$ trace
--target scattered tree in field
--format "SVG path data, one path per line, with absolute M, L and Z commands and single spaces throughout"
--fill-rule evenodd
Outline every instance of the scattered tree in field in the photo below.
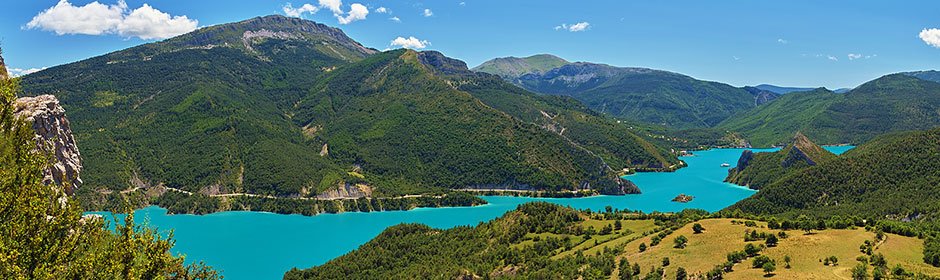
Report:
M 852 270 L 852 276 L 853 280 L 867 280 L 868 278 L 867 265 L 863 263 L 858 263 Z
M 662 266 L 665 267 L 669 266 L 670 264 L 670 259 L 668 257 L 664 257 L 662 260 Z
M 747 256 L 750 257 L 756 256 L 761 250 L 760 248 L 751 243 L 749 243 L 745 245 L 744 251 Z
M 647 245 L 645 243 L 641 243 L 639 246 L 639 252 L 645 252 L 647 249 Z
M 763 271 L 766 277 L 767 276 L 773 275 L 773 273 L 776 269 L 774 262 L 767 262 L 762 265 L 762 267 Z
M 755 257 L 752 262 L 752 267 L 755 268 L 761 268 L 767 263 L 775 263 L 775 261 L 769 257 L 765 255 L 761 255 L 756 257 Z
M 789 255 L 785 255 L 784 257 L 785 267 L 786 269 L 790 269 L 791 267 L 790 263 L 791 261 L 791 257 Z
M 765 243 L 767 247 L 776 247 L 778 243 L 778 239 L 777 239 L 776 235 L 771 234 L 766 238 Z
M 616 219 L 614 223 L 614 229 L 619 231 L 620 230 L 622 229 L 622 223 L 620 219 Z
M 701 224 L 697 223 L 695 223 L 692 228 L 694 232 L 694 234 L 698 234 L 702 233 L 705 229 Z
M 682 267 L 679 267 L 676 272 L 676 280 L 686 280 L 688 279 L 688 275 L 686 270 Z
M 662 238 L 661 236 L 657 235 L 658 236 L 653 236 L 651 239 L 650 246 L 655 246 L 659 244 L 661 242 Z
M 674 239 L 674 244 L 675 242 L 674 248 L 678 248 L 680 249 L 685 248 L 688 242 L 688 240 L 684 235 L 680 235 Z

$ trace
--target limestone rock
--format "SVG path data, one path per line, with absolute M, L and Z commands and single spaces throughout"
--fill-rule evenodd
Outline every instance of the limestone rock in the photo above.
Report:
M 81 184 L 80 174 L 82 167 L 80 154 L 70 127 L 70 123 L 66 117 L 65 110 L 60 104 L 57 98 L 51 95 L 42 95 L 34 97 L 24 97 L 16 99 L 14 115 L 31 123 L 36 134 L 34 138 L 37 144 L 37 149 L 47 152 L 52 158 L 52 164 L 44 173 L 45 177 L 43 183 L 63 186 L 67 194 L 71 195 Z
M 5 64 L 2 56 L 0 56 L 0 80 L 3 80 L 9 78 Z
M 367 185 L 361 184 L 356 184 L 342 183 L 334 188 L 329 189 L 317 195 L 317 199 L 351 199 L 367 197 L 371 197 L 372 191 L 371 187 Z

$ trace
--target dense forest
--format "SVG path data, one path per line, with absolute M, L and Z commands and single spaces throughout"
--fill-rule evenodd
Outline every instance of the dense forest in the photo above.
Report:
M 883 135 L 840 155 L 837 159 L 821 162 L 814 166 L 789 172 L 773 182 L 766 185 L 755 195 L 739 202 L 730 208 L 757 214 L 783 214 L 788 217 L 803 214 L 814 216 L 855 215 L 876 219 L 887 217 L 899 219 L 931 219 L 937 216 L 940 205 L 940 160 L 940 128 L 927 131 L 915 131 Z
M 51 157 L 35 149 L 34 132 L 32 124 L 13 116 L 15 95 L 19 92 L 18 81 L 0 77 L 0 167 L 0 221 L 0 278 L 8 279 L 221 279 L 216 272 L 198 262 L 187 266 L 183 257 L 175 256 L 169 251 L 173 244 L 172 235 L 165 238 L 148 228 L 134 225 L 133 215 L 128 215 L 123 224 L 117 225 L 115 231 L 106 230 L 103 219 L 82 216 L 82 211 L 74 199 L 65 197 L 64 186 L 42 185 L 43 170 L 49 166 Z
M 594 214 L 543 202 L 535 202 L 521 205 L 497 219 L 472 227 L 467 226 L 444 230 L 433 229 L 424 225 L 406 224 L 390 227 L 377 237 L 356 250 L 320 266 L 304 270 L 295 269 L 286 273 L 284 279 L 389 279 L 412 278 L 428 279 L 498 278 L 504 277 L 548 279 L 608 279 L 619 264 L 617 256 L 624 252 L 622 248 L 598 248 L 597 253 L 563 253 L 587 242 L 593 235 L 601 236 L 628 237 L 635 233 L 621 225 L 628 220 L 653 220 L 656 225 L 655 229 L 640 233 L 636 231 L 637 237 L 649 234 L 669 232 L 688 222 L 702 217 L 702 211 L 688 211 L 683 213 L 646 215 L 610 209 Z M 587 224 L 601 222 L 604 226 L 596 228 Z M 656 274 L 655 268 L 648 274 Z

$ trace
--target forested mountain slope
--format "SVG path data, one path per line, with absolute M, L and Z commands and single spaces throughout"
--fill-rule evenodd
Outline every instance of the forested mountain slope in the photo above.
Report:
M 755 146 L 767 146 L 784 143 L 789 136 L 796 132 L 800 131 L 821 144 L 862 143 L 886 132 L 935 128 L 940 124 L 940 83 L 933 82 L 908 76 L 904 74 L 892 74 L 868 82 L 844 94 L 839 94 L 820 89 L 814 91 L 788 94 L 769 104 L 739 114 L 721 123 L 720 128 L 739 132 Z
M 570 63 L 548 70 L 534 71 L 517 76 L 508 76 L 502 71 L 485 66 L 496 64 L 506 58 L 498 58 L 485 63 L 475 70 L 501 75 L 509 81 L 531 91 L 546 94 L 571 96 L 581 101 L 596 111 L 609 114 L 613 116 L 663 125 L 675 128 L 712 127 L 733 114 L 755 107 L 776 95 L 761 95 L 725 84 L 698 80 L 681 74 L 644 68 L 618 67 L 602 64 L 580 62 Z
M 373 196 L 392 196 L 466 187 L 512 187 L 553 190 L 590 188 L 613 194 L 638 191 L 615 176 L 615 171 L 625 167 L 660 170 L 677 169 L 679 162 L 668 149 L 657 146 L 568 99 L 535 96 L 490 76 L 470 73 L 462 63 L 435 53 L 420 53 L 400 50 L 378 53 L 349 39 L 340 30 L 304 20 L 277 16 L 270 16 L 201 29 L 181 36 L 42 71 L 23 78 L 25 91 L 31 94 L 51 93 L 59 97 L 71 114 L 77 139 L 87 156 L 85 179 L 89 188 L 119 190 L 158 185 L 208 194 L 247 193 L 281 196 L 313 196 L 340 185 L 361 183 L 373 186 Z
M 764 185 L 760 192 L 729 207 L 757 214 L 778 214 L 786 216 L 805 214 L 828 217 L 835 215 L 849 216 L 854 215 L 878 219 L 889 218 L 893 219 L 914 218 L 935 220 L 940 212 L 940 147 L 940 128 L 927 131 L 918 131 L 895 133 L 878 137 L 839 156 L 835 159 L 821 162 L 814 166 L 789 172 L 773 182 Z

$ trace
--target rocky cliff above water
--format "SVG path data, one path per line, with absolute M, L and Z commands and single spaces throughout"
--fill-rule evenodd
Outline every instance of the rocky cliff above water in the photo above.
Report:
M 31 123 L 36 133 L 35 137 L 37 148 L 48 152 L 53 158 L 52 164 L 44 173 L 44 183 L 62 185 L 67 193 L 71 195 L 81 185 L 82 181 L 79 176 L 82 169 L 81 158 L 68 121 L 65 114 L 65 110 L 59 103 L 58 99 L 51 95 L 40 95 L 42 96 L 18 98 L 15 103 L 15 116 L 20 117 Z
M 837 157 L 814 143 L 801 133 L 797 132 L 788 145 L 779 151 L 771 153 L 762 153 L 756 154 L 749 150 L 745 150 L 739 159 L 736 167 L 729 170 L 729 174 L 725 181 L 740 185 L 747 186 L 753 189 L 759 189 L 791 172 L 816 165 L 821 162 L 833 159 Z

